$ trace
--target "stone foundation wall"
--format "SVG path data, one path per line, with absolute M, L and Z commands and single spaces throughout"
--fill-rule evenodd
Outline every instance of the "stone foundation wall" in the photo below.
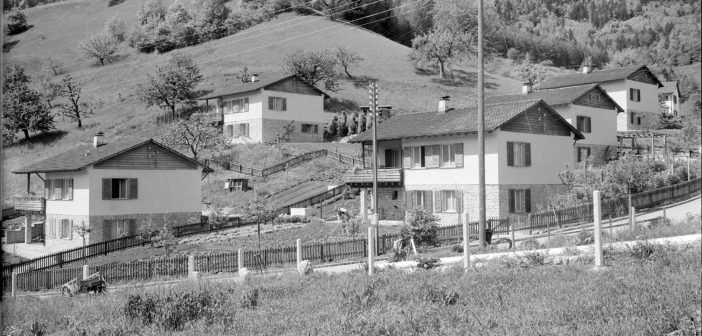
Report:
M 562 194 L 568 192 L 567 186 L 560 184 L 547 185 L 541 184 L 535 184 L 531 185 L 525 184 L 521 184 L 517 185 L 500 185 L 499 190 L 501 207 L 497 217 L 504 218 L 512 218 L 520 214 L 509 213 L 509 189 L 531 189 L 531 213 L 547 209 L 548 195 Z
M 400 188 L 378 188 L 378 204 L 380 219 L 385 220 L 403 220 L 405 215 L 406 208 L 404 191 Z M 366 199 L 370 202 L 370 197 Z
M 306 122 L 292 121 L 293 130 L 288 139 L 288 142 L 323 142 L 323 134 L 324 124 L 322 123 Z M 262 125 L 262 138 L 263 142 L 275 142 L 277 137 L 282 134 L 285 127 L 289 125 L 291 121 L 287 120 L 267 119 L 263 119 Z M 314 124 L 318 125 L 318 134 L 302 133 L 301 128 L 303 123 L 306 124 Z M 252 133 L 249 134 L 254 138 Z
M 47 214 L 44 227 L 45 233 L 45 246 L 48 253 L 56 252 L 67 249 L 77 248 L 82 246 L 82 239 L 76 231 L 76 228 L 84 224 L 92 228 L 89 216 L 81 215 L 71 215 L 51 214 Z M 56 236 L 60 238 L 60 222 L 65 219 L 72 220 L 73 222 L 73 229 L 69 238 L 67 239 L 56 238 L 50 239 L 48 234 L 49 232 L 49 225 L 55 225 L 57 232 Z M 86 237 L 86 244 L 90 244 L 90 232 Z
M 156 228 L 160 228 L 167 224 L 171 227 L 175 227 L 180 226 L 197 223 L 201 222 L 201 212 L 184 212 L 180 213 L 150 214 L 135 214 L 123 215 L 101 216 L 90 216 L 91 226 L 92 230 L 90 234 L 90 243 L 102 242 L 104 234 L 104 220 L 112 220 L 135 219 L 137 231 L 141 224 L 145 223 L 151 220 L 153 224 Z

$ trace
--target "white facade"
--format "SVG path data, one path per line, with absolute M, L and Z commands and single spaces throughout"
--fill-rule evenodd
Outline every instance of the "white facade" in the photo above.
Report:
M 620 112 L 617 117 L 617 130 L 621 131 L 647 129 L 654 126 L 657 121 L 658 115 L 658 88 L 656 84 L 650 84 L 627 79 L 616 81 L 599 83 L 601 86 L 625 112 Z M 638 90 L 640 100 L 636 101 L 635 97 L 631 97 L 631 89 Z

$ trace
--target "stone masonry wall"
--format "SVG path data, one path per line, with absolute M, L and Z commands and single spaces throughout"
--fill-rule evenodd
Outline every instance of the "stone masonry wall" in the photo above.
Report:
M 403 220 L 405 215 L 405 200 L 404 191 L 400 188 L 378 188 L 378 204 L 380 219 L 387 220 Z M 366 199 L 370 202 L 370 197 Z
M 90 216 L 92 230 L 90 234 L 90 243 L 95 243 L 103 240 L 104 220 L 136 219 L 136 228 L 138 229 L 140 225 L 150 220 L 156 228 L 160 228 L 167 224 L 172 227 L 180 226 L 197 223 L 201 222 L 201 212 L 184 212 L 180 213 L 148 214 L 111 215 L 113 216 Z
M 518 215 L 509 213 L 509 189 L 531 189 L 531 213 L 536 212 L 547 208 L 548 195 L 553 194 L 562 194 L 568 192 L 568 187 L 564 185 L 560 184 L 547 185 L 541 184 L 530 185 L 524 184 L 517 185 L 500 185 L 499 190 L 500 203 L 501 205 L 499 213 L 496 217 L 505 218 L 509 218 Z

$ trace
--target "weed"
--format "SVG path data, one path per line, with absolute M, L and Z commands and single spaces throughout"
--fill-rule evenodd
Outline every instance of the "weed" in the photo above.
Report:
M 254 309 L 258 306 L 259 296 L 259 291 L 257 288 L 253 288 L 247 290 L 242 293 L 240 300 L 240 307 L 246 309 Z
M 445 288 L 439 285 L 432 283 L 423 283 L 419 288 L 418 292 L 417 297 L 420 301 L 429 302 L 434 304 L 438 304 L 446 306 L 450 306 L 454 305 L 458 302 L 459 296 L 458 292 L 453 291 L 449 291 Z
M 522 266 L 524 267 L 541 266 L 546 265 L 546 261 L 547 255 L 546 253 L 534 252 L 530 252 L 532 253 L 525 253 L 523 257 L 522 258 L 523 263 Z
M 628 252 L 629 256 L 636 260 L 640 262 L 644 262 L 654 254 L 656 250 L 661 248 L 659 245 L 651 243 L 648 241 L 640 241 L 632 246 L 628 246 Z
M 429 270 L 433 269 L 437 267 L 441 264 L 439 260 L 435 258 L 428 257 L 428 258 L 421 257 L 417 259 L 417 267 L 422 269 Z
M 525 250 L 528 250 L 539 249 L 541 246 L 535 238 L 528 238 L 521 242 L 520 247 Z
M 459 244 L 457 245 L 453 245 L 451 249 L 452 252 L 457 253 L 463 253 L 464 251 L 463 245 Z

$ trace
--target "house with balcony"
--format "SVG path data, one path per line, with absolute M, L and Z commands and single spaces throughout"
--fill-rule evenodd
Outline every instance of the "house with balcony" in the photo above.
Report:
M 248 82 L 228 84 L 200 98 L 206 105 L 208 110 L 220 116 L 224 134 L 233 143 L 269 143 L 284 139 L 291 142 L 322 142 L 324 126 L 329 118 L 328 114 L 323 111 L 324 99 L 328 97 L 324 92 L 313 86 L 304 83 L 292 75 L 271 74 L 263 76 L 253 75 Z
M 598 83 L 550 89 L 532 90 L 532 84 L 525 83 L 521 94 L 503 95 L 487 97 L 485 102 L 489 104 L 535 100 L 533 99 L 542 99 L 580 132 L 584 135 L 585 139 L 579 140 L 573 150 L 573 159 L 576 164 L 587 161 L 596 164 L 601 164 L 617 157 L 618 140 L 617 135 L 617 115 L 624 111 Z
M 28 165 L 13 172 L 27 175 L 28 185 L 32 176 L 43 179 L 44 185 L 43 195 L 40 204 L 45 217 L 45 243 L 48 250 L 58 250 L 82 246 L 82 240 L 78 233 L 78 227 L 87 227 L 91 231 L 85 236 L 88 244 L 135 234 L 139 225 L 150 221 L 156 228 L 166 225 L 177 226 L 201 222 L 201 182 L 203 175 L 212 171 L 209 167 L 151 139 L 135 141 L 133 140 L 104 144 L 97 135 L 92 144 L 80 146 L 68 151 Z
M 449 109 L 444 100 L 437 111 L 397 115 L 378 125 L 377 133 L 378 149 L 378 213 L 381 219 L 404 219 L 407 210 L 423 208 L 439 216 L 443 225 L 478 220 L 478 108 Z M 535 211 L 538 205 L 546 203 L 548 195 L 566 191 L 559 177 L 567 164 L 573 165 L 573 146 L 585 137 L 542 99 L 485 104 L 486 197 L 487 216 L 504 218 Z M 345 177 L 347 183 L 366 192 L 373 185 L 373 170 L 366 166 L 348 173 Z M 364 154 L 372 151 L 372 131 L 366 131 L 350 141 L 362 144 Z
M 656 125 L 659 113 L 658 91 L 663 85 L 653 73 L 645 66 L 646 65 L 594 71 L 588 66 L 583 66 L 582 73 L 550 77 L 539 84 L 539 90 L 570 87 L 588 84 L 599 84 L 608 94 L 623 110 L 617 114 L 617 131 L 626 131 L 648 129 Z
M 669 81 L 667 82 L 662 82 L 663 86 L 658 90 L 658 96 L 660 105 L 664 108 L 664 112 L 671 116 L 675 117 L 680 116 L 682 111 L 680 106 L 682 105 L 680 92 L 679 88 L 678 81 Z

